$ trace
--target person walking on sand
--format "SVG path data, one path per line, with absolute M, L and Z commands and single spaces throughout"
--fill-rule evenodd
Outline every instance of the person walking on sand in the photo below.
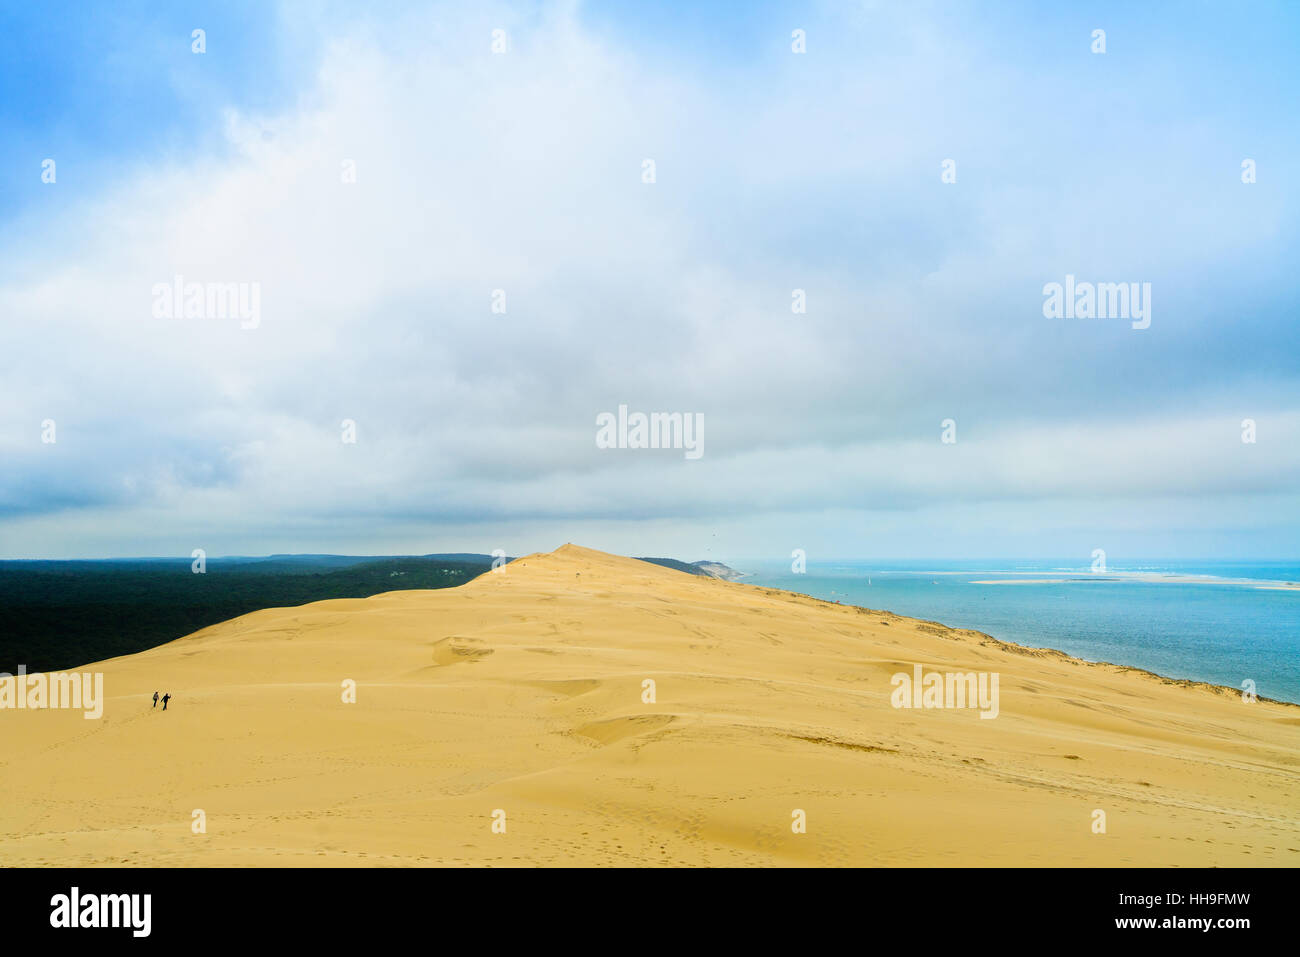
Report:
M 170 698 L 171 697 L 169 693 L 165 693 L 162 698 L 163 706 L 163 711 L 167 710 L 167 705 Z
M 159 695 L 156 690 L 153 695 L 153 708 L 157 709 L 156 708 L 159 700 Z

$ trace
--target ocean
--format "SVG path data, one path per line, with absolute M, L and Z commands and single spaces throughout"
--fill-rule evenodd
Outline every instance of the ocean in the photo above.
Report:
M 1259 696 L 1300 703 L 1300 589 L 1268 589 L 1259 585 L 1300 581 L 1300 562 L 1147 562 L 1108 565 L 1105 572 L 1092 573 L 1089 563 L 1047 562 L 913 561 L 808 563 L 805 573 L 792 573 L 790 561 L 780 564 L 745 563 L 746 581 L 983 632 L 999 639 L 1029 646 L 1053 648 L 1083 659 L 1138 667 L 1169 677 L 1204 681 L 1240 689 L 1248 679 Z M 1020 580 L 1022 584 L 985 584 L 981 582 Z

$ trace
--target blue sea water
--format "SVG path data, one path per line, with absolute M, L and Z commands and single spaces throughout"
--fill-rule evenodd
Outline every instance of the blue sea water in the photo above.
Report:
M 1300 582 L 1300 562 L 1146 562 L 1108 566 L 1106 573 L 1092 573 L 1088 564 L 1060 562 L 810 562 L 804 574 L 793 573 L 789 565 L 748 563 L 745 581 L 980 631 L 997 638 L 1029 646 L 1053 648 L 1084 659 L 1133 666 L 1171 677 L 1205 681 L 1240 689 L 1249 678 L 1260 696 L 1300 703 L 1300 591 L 1259 588 L 1261 583 Z M 1043 578 L 1067 579 L 1055 584 L 977 584 L 985 581 Z M 1181 582 L 1166 576 L 1194 576 L 1210 582 Z M 1135 575 L 1162 577 L 1163 581 L 1134 580 Z

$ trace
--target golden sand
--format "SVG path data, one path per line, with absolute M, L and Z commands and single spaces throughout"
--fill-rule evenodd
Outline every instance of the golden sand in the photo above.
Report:
M 707 579 L 567 545 L 553 553 L 532 555 L 455 589 L 401 592 L 258 611 L 140 654 L 86 667 L 105 674 L 106 712 L 95 722 L 74 711 L 0 711 L 0 863 L 8 865 L 1025 865 L 1300 865 L 1300 708 L 1269 702 L 1244 703 L 1239 693 L 1003 644 L 983 635 L 754 586 Z M 936 670 L 1000 674 L 999 714 L 990 721 L 971 709 L 902 709 L 891 706 L 892 674 Z M 167 713 L 150 708 L 154 690 L 175 696 Z M 356 703 L 344 703 L 342 684 L 356 681 Z M 1096 810 L 1105 812 L 1106 833 L 1093 833 Z M 796 810 L 806 816 L 806 834 L 792 830 Z M 207 832 L 194 834 L 195 810 L 202 810 Z M 643 701 L 645 679 L 655 682 L 655 701 Z M 504 812 L 504 833 L 493 833 L 495 811 Z

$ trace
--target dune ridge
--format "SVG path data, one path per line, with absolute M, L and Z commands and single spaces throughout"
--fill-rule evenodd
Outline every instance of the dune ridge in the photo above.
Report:
M 0 821 L 6 832 L 0 864 L 189 866 L 376 865 L 552 866 L 557 865 L 1227 865 L 1294 866 L 1300 862 L 1300 708 L 1266 700 L 1248 704 L 1234 691 L 999 642 L 986 635 L 762 587 L 697 576 L 572 545 L 525 557 L 457 588 L 384 594 L 253 612 L 146 652 L 84 667 L 105 673 L 105 715 L 97 722 L 68 711 L 0 711 Z M 890 677 L 920 664 L 926 671 L 997 672 L 1001 679 L 998 717 L 984 721 L 975 709 L 897 709 Z M 149 707 L 155 689 L 175 696 L 165 715 Z M 343 681 L 356 683 L 356 703 L 342 701 Z M 797 811 L 806 815 L 806 833 L 791 831 Z M 1093 833 L 1097 810 L 1105 812 L 1106 833 Z M 492 831 L 496 811 L 504 811 L 505 833 Z M 201 809 L 207 832 L 191 828 Z

